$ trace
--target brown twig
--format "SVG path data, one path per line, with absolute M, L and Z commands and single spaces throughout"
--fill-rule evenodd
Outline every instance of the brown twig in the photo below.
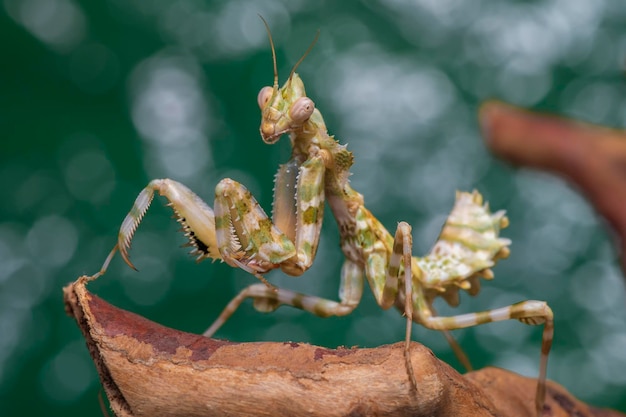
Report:
M 610 224 L 618 234 L 622 251 L 622 267 L 626 273 L 626 132 L 583 123 L 558 117 L 534 113 L 499 102 L 491 101 L 482 106 L 479 117 L 487 145 L 497 156 L 514 164 L 550 171 L 565 178 L 578 187 L 595 208 Z
M 135 314 L 116 308 L 87 291 L 85 276 L 64 288 L 66 310 L 77 322 L 86 340 L 112 408 L 118 417 L 163 416 L 374 416 L 512 416 L 521 417 L 533 415 L 536 380 L 522 377 L 503 370 L 488 368 L 462 376 L 446 364 L 438 360 L 430 350 L 413 342 L 411 355 L 418 387 L 417 395 L 410 389 L 404 365 L 403 343 L 369 349 L 347 348 L 330 349 L 299 343 L 236 343 L 211 339 L 161 326 Z M 557 384 L 549 382 L 545 412 L 551 416 L 585 416 L 626 417 L 618 412 L 593 409 L 579 402 Z

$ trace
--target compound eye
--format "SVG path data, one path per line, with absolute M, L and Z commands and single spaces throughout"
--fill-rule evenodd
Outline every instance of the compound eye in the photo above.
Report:
M 267 104 L 271 98 L 273 94 L 273 88 L 269 86 L 265 86 L 267 87 L 264 87 L 259 91 L 257 99 L 260 109 L 263 109 Z
M 297 123 L 302 123 L 309 119 L 313 112 L 315 108 L 315 104 L 310 98 L 306 97 L 299 97 L 293 105 L 290 110 L 289 115 L 292 120 Z

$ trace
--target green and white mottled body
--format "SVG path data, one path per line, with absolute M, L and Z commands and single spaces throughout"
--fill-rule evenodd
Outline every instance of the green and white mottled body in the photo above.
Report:
M 497 321 L 517 319 L 527 324 L 544 324 L 536 402 L 537 415 L 543 411 L 547 360 L 553 337 L 553 313 L 543 301 L 526 301 L 494 310 L 443 317 L 437 315 L 432 306 L 434 299 L 441 295 L 452 307 L 459 304 L 459 288 L 474 296 L 480 289 L 479 278 L 493 279 L 491 268 L 499 258 L 508 257 L 510 240 L 499 237 L 499 231 L 509 223 L 502 210 L 492 214 L 478 192 L 458 192 L 453 209 L 431 251 L 423 257 L 412 257 L 411 226 L 400 221 L 394 236 L 365 208 L 363 196 L 351 188 L 348 178 L 353 160 L 351 152 L 328 134 L 321 113 L 306 95 L 303 83 L 294 68 L 284 86 L 279 88 L 274 57 L 274 86 L 261 89 L 257 100 L 263 113 L 260 129 L 263 140 L 270 145 L 288 133 L 292 146 L 292 158 L 279 168 L 276 178 L 272 220 L 244 186 L 230 179 L 221 180 L 215 191 L 215 212 L 186 186 L 169 179 L 154 180 L 140 193 L 120 229 L 118 243 L 94 278 L 104 273 L 117 248 L 129 266 L 128 251 L 133 236 L 156 191 L 168 199 L 198 259 L 219 259 L 250 272 L 266 283 L 248 286 L 232 300 L 204 335 L 211 336 L 223 325 L 245 299 L 252 297 L 256 310 L 269 313 L 284 304 L 302 309 L 321 317 L 346 315 L 352 312 L 360 302 L 366 278 L 378 304 L 385 309 L 395 304 L 407 317 L 405 358 L 411 387 L 417 389 L 409 353 L 412 322 L 443 331 L 460 359 L 467 364 L 461 350 L 446 331 Z M 340 277 L 339 302 L 269 286 L 261 275 L 277 267 L 292 276 L 299 276 L 312 265 L 318 245 L 325 201 L 327 201 L 339 226 L 341 245 L 345 258 Z

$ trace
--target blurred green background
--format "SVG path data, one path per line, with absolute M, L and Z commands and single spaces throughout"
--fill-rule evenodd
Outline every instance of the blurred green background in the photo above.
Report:
M 496 97 L 516 104 L 617 127 L 626 125 L 626 91 L 623 72 L 626 59 L 626 3 L 622 0 L 459 1 L 455 0 L 365 0 L 360 2 L 157 0 L 2 0 L 0 22 L 2 57 L 0 69 L 0 415 L 100 415 L 97 375 L 76 324 L 64 314 L 61 287 L 81 274 L 95 273 L 114 244 L 119 226 L 138 193 L 153 178 L 169 177 L 185 183 L 212 205 L 215 183 L 227 176 L 246 184 L 267 211 L 271 208 L 273 174 L 290 153 L 287 139 L 269 147 L 260 141 L 257 91 L 272 82 L 271 53 L 259 13 L 268 20 L 276 43 L 281 84 L 319 29 L 320 40 L 298 70 L 331 131 L 355 153 L 352 182 L 374 214 L 393 231 L 399 219 L 412 223 L 416 255 L 427 252 L 452 204 L 455 190 L 478 188 L 496 209 L 507 208 L 512 225 L 503 234 L 513 240 L 511 257 L 495 269 L 496 276 L 475 299 L 464 296 L 458 310 L 439 305 L 441 315 L 499 307 L 525 299 L 547 300 L 556 314 L 556 336 L 547 374 L 581 399 L 597 406 L 626 410 L 626 317 L 624 284 L 610 233 L 589 205 L 569 186 L 549 175 L 512 168 L 494 159 L 484 148 L 476 120 L 477 105 L 486 98 Z M 136 236 L 131 256 L 140 272 L 133 272 L 117 257 L 106 275 L 88 288 L 112 303 L 178 329 L 201 333 L 240 289 L 257 281 L 252 276 L 219 263 L 195 263 L 179 245 L 185 242 L 162 199 L 157 198 Z M 269 316 L 255 312 L 248 301 L 216 336 L 239 341 L 290 340 L 329 346 L 374 346 L 404 340 L 404 322 L 397 310 L 381 311 L 367 290 L 360 307 L 349 317 L 322 319 L 285 306 Z M 512 321 L 454 332 L 476 367 L 496 365 L 535 377 L 538 371 L 540 329 Z M 273 284 L 332 298 L 336 297 L 341 259 L 335 222 L 328 215 L 314 268 L 298 279 L 277 272 L 267 275 Z M 459 369 L 441 334 L 415 326 L 414 337 Z

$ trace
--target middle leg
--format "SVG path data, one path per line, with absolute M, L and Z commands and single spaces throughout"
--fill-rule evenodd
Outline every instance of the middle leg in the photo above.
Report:
M 351 313 L 358 305 L 361 299 L 363 290 L 363 272 L 360 266 L 346 259 L 343 265 L 341 275 L 341 285 L 339 291 L 339 302 L 280 288 L 272 288 L 259 284 L 254 284 L 245 288 L 234 298 L 229 303 L 215 321 L 202 335 L 212 337 L 218 330 L 234 313 L 246 299 L 253 298 L 254 308 L 261 312 L 272 312 L 282 305 L 287 305 L 307 311 L 320 317 L 343 316 Z

